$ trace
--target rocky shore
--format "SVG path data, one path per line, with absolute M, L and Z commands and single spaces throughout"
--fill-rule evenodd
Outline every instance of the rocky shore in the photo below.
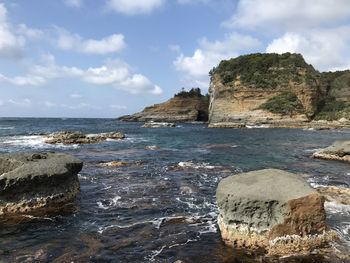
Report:
M 0 154 L 0 217 L 15 217 L 24 214 L 44 214 L 59 210 L 77 196 L 80 190 L 79 180 L 77 174 L 81 171 L 83 164 L 80 160 L 72 156 L 61 153 L 10 153 L 10 154 Z
M 333 160 L 350 162 L 350 141 L 336 141 L 330 146 L 326 148 L 316 152 L 313 155 L 314 158 L 324 159 L 329 160 Z
M 334 231 L 330 231 L 326 223 L 326 214 L 324 208 L 324 197 L 306 183 L 300 176 L 280 170 L 268 169 L 239 174 L 225 178 L 219 183 L 216 194 L 219 211 L 218 223 L 223 241 L 228 245 L 236 248 L 252 250 L 260 250 L 271 256 L 309 253 L 315 249 L 327 246 L 329 242 L 338 238 Z

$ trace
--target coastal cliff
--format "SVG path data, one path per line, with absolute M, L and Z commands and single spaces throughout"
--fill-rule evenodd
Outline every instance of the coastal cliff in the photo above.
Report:
M 350 71 L 344 71 L 321 73 L 314 69 L 312 65 L 307 64 L 300 54 L 285 53 L 281 55 L 275 54 L 258 54 L 242 56 L 228 60 L 221 61 L 219 65 L 211 70 L 210 74 L 211 78 L 209 90 L 210 99 L 209 114 L 209 121 L 210 127 L 242 127 L 250 125 L 267 125 L 275 127 L 296 127 L 319 126 L 325 125 L 325 122 L 332 122 L 336 127 L 338 120 L 342 120 L 340 126 L 348 125 L 347 120 L 350 116 Z
M 163 103 L 154 105 L 146 108 L 141 112 L 132 115 L 128 115 L 118 118 L 119 120 L 130 121 L 140 121 L 171 122 L 180 122 L 203 121 L 208 121 L 208 114 L 209 100 L 208 96 L 202 95 L 200 89 L 196 88 L 189 91 L 182 91 L 177 94 L 169 100 Z

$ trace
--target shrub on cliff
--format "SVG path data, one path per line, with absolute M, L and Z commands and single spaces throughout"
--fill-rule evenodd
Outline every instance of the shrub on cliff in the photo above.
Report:
M 315 117 L 315 120 L 326 120 L 330 121 L 337 120 L 343 117 L 348 118 L 350 117 L 350 103 L 345 102 L 341 101 L 337 101 L 334 97 L 329 97 L 324 100 L 320 105 L 320 110 Z
M 188 98 L 200 98 L 205 96 L 201 94 L 201 89 L 199 88 L 192 88 L 191 90 L 187 91 L 186 92 L 183 88 L 179 93 L 175 94 L 175 97 Z
M 298 82 L 302 81 L 303 79 L 308 82 L 313 80 L 312 74 L 315 73 L 314 68 L 306 63 L 302 56 L 298 54 L 285 53 L 281 55 L 277 54 L 266 54 L 256 53 L 258 54 L 253 54 L 241 56 L 228 60 L 223 60 L 217 67 L 212 69 L 209 73 L 212 76 L 217 73 L 224 84 L 230 83 L 238 78 L 244 84 L 248 86 L 253 86 L 261 88 L 275 88 L 286 83 L 286 81 L 291 79 Z M 304 70 L 304 74 L 300 74 L 299 70 Z
M 268 111 L 272 113 L 281 114 L 291 115 L 291 116 L 298 113 L 303 113 L 304 109 L 302 104 L 295 94 L 289 91 L 286 91 L 270 99 L 266 102 L 261 105 L 260 105 L 259 109 L 267 110 Z

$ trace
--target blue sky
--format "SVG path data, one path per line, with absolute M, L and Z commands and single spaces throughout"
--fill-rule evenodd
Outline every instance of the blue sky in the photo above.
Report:
M 165 101 L 182 88 L 200 87 L 206 93 L 209 84 L 208 71 L 222 60 L 253 52 L 297 52 L 303 54 L 307 62 L 312 64 L 320 71 L 337 70 L 350 68 L 350 0 L 316 0 L 312 1 L 294 0 L 285 1 L 275 0 L 64 0 L 45 1 L 41 0 L 0 0 L 0 116 L 27 117 L 114 117 L 142 110 L 146 106 Z

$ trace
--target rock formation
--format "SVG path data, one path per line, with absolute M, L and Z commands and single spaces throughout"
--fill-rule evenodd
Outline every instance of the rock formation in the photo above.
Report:
M 77 174 L 81 171 L 83 165 L 80 160 L 72 156 L 61 153 L 13 153 L 9 154 L 0 154 L 0 217 L 8 217 L 24 214 L 31 214 L 44 213 L 58 210 L 68 202 L 74 199 L 79 192 L 80 187 Z
M 321 73 L 306 63 L 301 55 L 286 53 L 281 55 L 275 54 L 254 54 L 242 56 L 233 59 L 221 61 L 219 65 L 210 72 L 211 78 L 209 90 L 210 99 L 209 114 L 210 127 L 240 127 L 252 124 L 271 124 L 271 126 L 286 126 L 299 127 L 308 126 L 311 120 L 323 120 L 332 121 L 350 117 L 350 71 Z M 341 126 L 350 125 L 348 121 L 344 123 L 333 123 Z M 322 126 L 322 123 L 315 122 L 314 126 Z
M 168 127 L 172 128 L 176 127 L 176 124 L 175 123 L 161 122 L 156 122 L 150 121 L 152 122 L 147 122 L 141 127 L 148 128 L 164 128 Z
M 227 177 L 219 183 L 216 194 L 219 211 L 218 224 L 220 228 L 222 238 L 227 245 L 235 247 L 256 250 L 263 249 L 270 255 L 282 255 L 308 252 L 325 245 L 336 236 L 333 231 L 329 231 L 325 221 L 324 198 L 308 185 L 300 176 L 280 170 L 267 169 Z
M 180 122 L 203 121 L 208 121 L 208 113 L 209 101 L 208 97 L 201 94 L 199 89 L 193 89 L 188 92 L 184 91 L 177 94 L 171 99 L 163 103 L 154 105 L 146 108 L 141 112 L 133 115 L 129 115 L 120 117 L 119 120 L 130 121 L 140 121 L 171 122 Z
M 336 141 L 330 146 L 326 148 L 316 152 L 313 155 L 314 158 L 317 158 L 329 160 L 334 160 L 345 161 L 350 162 L 350 141 Z
M 64 131 L 62 132 L 58 132 L 50 134 L 46 136 L 45 143 L 52 144 L 63 144 L 67 145 L 72 144 L 89 144 L 98 143 L 104 141 L 108 139 L 120 140 L 125 138 L 124 134 L 120 132 L 114 132 L 97 134 L 93 134 L 87 135 L 80 132 L 74 131 Z

